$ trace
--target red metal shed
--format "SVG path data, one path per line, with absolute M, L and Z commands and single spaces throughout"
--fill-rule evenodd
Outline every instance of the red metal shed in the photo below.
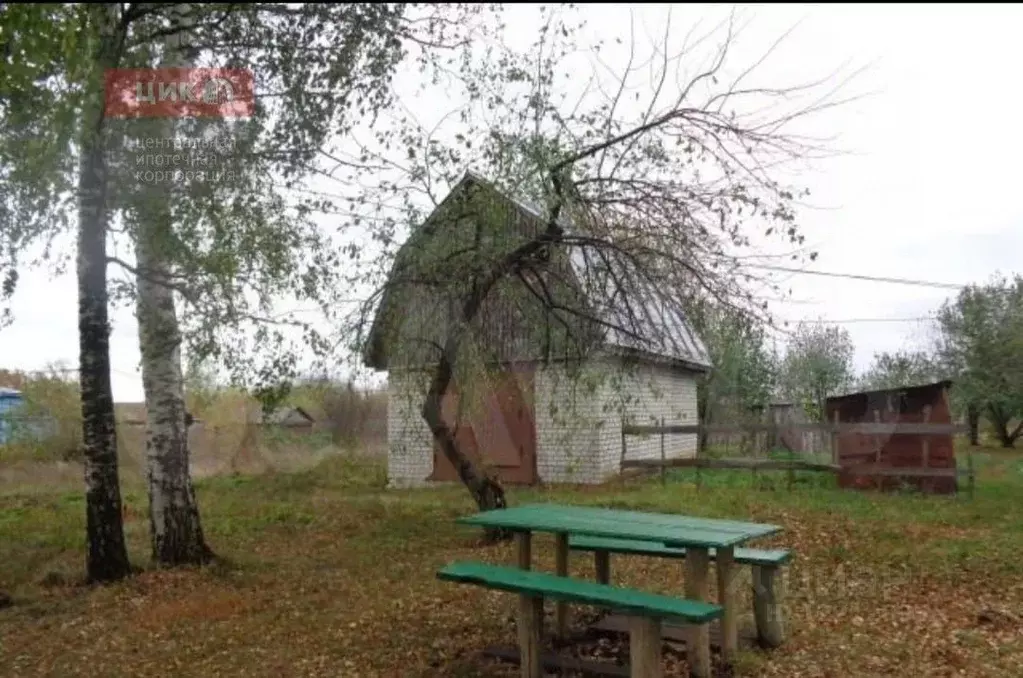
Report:
M 836 436 L 837 462 L 842 468 L 838 478 L 840 487 L 858 488 L 895 489 L 909 483 L 925 493 L 956 493 L 956 464 L 952 434 L 885 434 L 841 433 Z M 861 392 L 827 399 L 826 412 L 830 423 L 887 423 L 952 424 L 948 393 L 953 382 L 947 380 L 931 384 L 893 389 Z

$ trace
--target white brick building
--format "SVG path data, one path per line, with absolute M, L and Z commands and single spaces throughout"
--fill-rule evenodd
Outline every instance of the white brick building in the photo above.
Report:
M 614 269 L 614 289 L 609 289 L 608 277 L 593 273 L 595 257 L 578 248 L 559 259 L 557 251 L 551 257 L 552 278 L 588 318 L 571 329 L 555 330 L 551 310 L 511 285 L 494 294 L 502 298 L 485 306 L 469 347 L 459 358 L 465 397 L 452 394 L 445 404 L 445 419 L 455 425 L 460 446 L 481 462 L 493 467 L 506 483 L 599 483 L 620 472 L 623 424 L 697 424 L 696 377 L 711 366 L 704 345 L 689 326 L 677 303 L 654 283 L 626 269 Z M 443 299 L 451 283 L 422 283 L 428 276 L 416 273 L 416 284 L 394 284 L 384 294 L 369 340 L 365 360 L 370 367 L 389 370 L 388 431 L 388 473 L 390 486 L 407 486 L 456 479 L 453 467 L 437 450 L 421 412 L 435 359 L 416 347 L 443 344 L 451 314 L 458 308 Z M 542 222 L 538 209 L 494 191 L 492 186 L 468 173 L 434 214 L 441 212 L 454 196 L 477 186 L 488 190 L 487 201 L 499 200 L 505 208 L 497 222 L 515 235 L 527 235 Z M 628 459 L 660 457 L 661 437 L 628 437 Z M 431 245 L 446 226 L 417 229 L 402 248 L 435 253 L 444 249 Z M 693 456 L 696 450 L 696 435 L 674 435 L 665 437 L 666 457 Z M 464 243 L 468 236 L 464 226 L 452 227 L 450 242 Z M 403 262 L 423 260 L 400 252 L 391 279 Z M 567 357 L 571 347 L 586 346 Z M 528 297 L 537 308 L 520 303 Z

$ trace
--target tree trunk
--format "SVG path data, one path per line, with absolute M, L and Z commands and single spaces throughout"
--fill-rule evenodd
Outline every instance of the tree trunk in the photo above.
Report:
M 138 230 L 136 248 L 137 268 L 137 314 L 147 417 L 146 451 L 152 557 L 157 564 L 169 566 L 206 563 L 214 556 L 205 542 L 189 468 L 189 450 L 180 351 L 181 337 L 167 272 L 156 252 L 160 234 L 159 225 L 152 220 L 160 211 L 169 220 L 165 205 L 156 207 Z
M 422 414 L 441 450 L 457 471 L 460 479 L 470 492 L 479 509 L 483 511 L 503 508 L 507 506 L 504 491 L 498 480 L 487 475 L 459 448 L 452 426 L 444 420 L 442 409 L 443 398 L 451 383 L 453 366 L 449 356 L 457 355 L 459 341 L 455 338 L 449 338 L 445 351 L 438 363 L 423 407 Z M 510 538 L 511 534 L 505 530 L 495 529 L 487 529 L 487 535 L 490 540 L 495 541 Z
M 704 427 L 708 426 L 710 423 L 709 411 L 710 412 L 708 389 L 700 389 L 698 386 L 697 410 L 698 408 L 698 424 L 702 425 L 698 434 L 697 447 L 698 456 L 706 456 L 708 440 L 708 433 Z
M 170 566 L 204 564 L 214 558 L 205 541 L 193 485 L 190 477 L 187 416 L 184 397 L 184 379 L 181 367 L 181 335 L 174 302 L 173 280 L 166 253 L 173 229 L 170 205 L 172 186 L 158 185 L 149 190 L 140 190 L 144 201 L 136 207 L 137 314 L 147 417 L 146 453 L 152 557 L 156 564 Z M 167 37 L 164 67 L 186 67 L 190 65 L 181 52 L 185 37 L 183 31 Z M 171 121 L 154 125 L 156 134 L 170 137 L 175 131 Z M 174 8 L 183 16 L 187 10 L 187 4 Z
M 131 570 L 124 539 L 122 519 L 122 503 L 119 486 L 117 444 L 110 374 L 106 244 L 108 215 L 106 206 L 107 176 L 102 89 L 97 82 L 84 110 L 79 167 L 77 276 L 79 309 L 80 387 L 83 421 L 84 474 L 86 487 L 87 577 L 90 582 L 114 581 L 130 575 Z M 99 73 L 116 62 L 108 52 L 108 45 L 115 42 L 109 22 L 101 28 L 101 44 L 97 56 L 96 68 Z M 109 7 L 101 6 L 93 10 L 101 20 L 112 21 Z
M 1023 428 L 1023 423 L 1013 431 L 1009 432 L 1010 418 L 1000 407 L 995 405 L 989 405 L 989 410 L 990 420 L 995 429 L 996 434 L 1003 448 L 1010 449 L 1014 448 L 1014 443 Z
M 969 432 L 969 440 L 971 446 L 979 446 L 979 430 L 980 408 L 975 404 L 972 403 L 967 406 L 967 420 Z
M 554 188 L 559 197 L 552 210 L 546 232 L 524 243 L 506 255 L 484 276 L 475 280 L 462 308 L 460 322 L 451 328 L 437 364 L 422 411 L 422 415 L 446 457 L 451 463 L 481 510 L 501 509 L 507 506 L 504 491 L 498 480 L 485 474 L 458 446 L 453 430 L 443 418 L 442 403 L 452 380 L 454 363 L 460 352 L 463 337 L 469 330 L 483 302 L 494 286 L 504 277 L 517 271 L 534 257 L 543 257 L 544 249 L 561 237 L 562 232 L 557 223 L 561 208 L 560 195 L 563 180 L 552 171 Z M 487 537 L 494 541 L 511 538 L 511 532 L 501 529 L 486 529 Z
M 438 361 L 422 411 L 422 415 L 445 456 L 451 463 L 481 510 L 501 509 L 507 506 L 504 491 L 498 480 L 484 473 L 459 447 L 452 428 L 444 419 L 442 409 L 443 399 L 451 383 L 454 363 L 460 353 L 462 337 L 471 325 L 487 295 L 496 283 L 542 251 L 560 232 L 555 225 L 549 225 L 547 233 L 520 246 L 505 256 L 489 273 L 484 279 L 475 281 L 462 309 L 461 323 L 449 329 L 449 334 Z M 495 541 L 510 538 L 512 533 L 501 529 L 486 529 L 488 538 Z M 555 208 L 550 224 L 555 224 L 560 208 Z

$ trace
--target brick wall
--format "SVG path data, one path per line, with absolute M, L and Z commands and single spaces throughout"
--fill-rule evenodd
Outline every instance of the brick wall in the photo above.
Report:
M 692 372 L 660 365 L 625 366 L 612 356 L 591 362 L 574 380 L 561 366 L 551 366 L 537 373 L 537 411 L 538 472 L 544 482 L 599 483 L 620 470 L 622 415 L 632 424 L 659 424 L 663 416 L 665 424 L 697 424 L 696 383 Z M 660 436 L 628 436 L 627 459 L 660 458 Z M 665 457 L 670 458 L 696 456 L 697 436 L 689 434 L 665 436 Z
M 550 365 L 536 371 L 534 378 L 534 388 L 537 447 L 537 469 L 540 480 L 547 483 L 599 483 L 620 470 L 622 415 L 632 424 L 659 424 L 663 416 L 665 424 L 692 424 L 697 422 L 696 387 L 693 373 L 660 365 L 623 366 L 618 359 L 607 357 L 589 362 L 585 367 L 570 371 L 561 365 Z M 393 487 L 422 485 L 432 471 L 432 437 L 419 412 L 426 383 L 392 372 L 389 379 L 387 416 L 389 485 Z M 660 458 L 660 436 L 628 436 L 627 459 Z M 697 444 L 696 435 L 672 435 L 665 438 L 666 458 L 695 456 Z
M 424 485 L 433 468 L 433 444 L 432 435 L 421 415 L 423 400 L 428 385 L 425 374 L 390 372 L 388 380 L 387 424 L 388 454 L 388 487 L 408 487 Z
M 571 375 L 562 365 L 551 365 L 537 371 L 535 378 L 535 412 L 537 432 L 537 468 L 540 481 L 548 483 L 600 483 L 604 475 L 601 459 L 608 445 L 609 437 L 619 436 L 616 417 L 604 412 L 601 407 L 607 400 L 608 390 L 601 363 L 593 363 Z

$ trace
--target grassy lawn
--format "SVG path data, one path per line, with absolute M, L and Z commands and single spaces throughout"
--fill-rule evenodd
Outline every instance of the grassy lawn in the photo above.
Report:
M 335 457 L 303 472 L 204 478 L 197 488 L 210 543 L 227 562 L 201 571 L 147 571 L 120 585 L 89 589 L 74 584 L 83 566 L 83 493 L 74 485 L 0 486 L 0 587 L 13 595 L 16 605 L 0 612 L 0 676 L 452 676 L 514 676 L 516 669 L 483 661 L 478 652 L 488 644 L 515 642 L 513 596 L 438 582 L 433 571 L 453 558 L 512 563 L 511 544 L 481 547 L 477 530 L 456 526 L 452 519 L 473 509 L 461 487 L 385 492 L 381 462 Z M 1023 455 L 983 449 L 975 456 L 979 477 L 975 499 L 845 492 L 808 475 L 790 493 L 784 472 L 752 489 L 747 472 L 704 472 L 698 491 L 691 473 L 675 473 L 663 487 L 654 479 L 598 488 L 511 490 L 511 501 L 553 500 L 772 522 L 784 525 L 785 532 L 762 543 L 794 547 L 797 556 L 787 575 L 790 641 L 774 652 L 746 651 L 735 672 L 752 676 L 1023 676 Z M 614 580 L 663 592 L 681 591 L 679 564 L 622 556 L 611 561 Z M 127 530 L 134 562 L 147 562 L 146 497 L 135 480 L 126 483 Z M 574 575 L 592 577 L 592 560 L 575 553 L 570 564 Z M 539 537 L 541 566 L 553 570 L 552 541 Z

